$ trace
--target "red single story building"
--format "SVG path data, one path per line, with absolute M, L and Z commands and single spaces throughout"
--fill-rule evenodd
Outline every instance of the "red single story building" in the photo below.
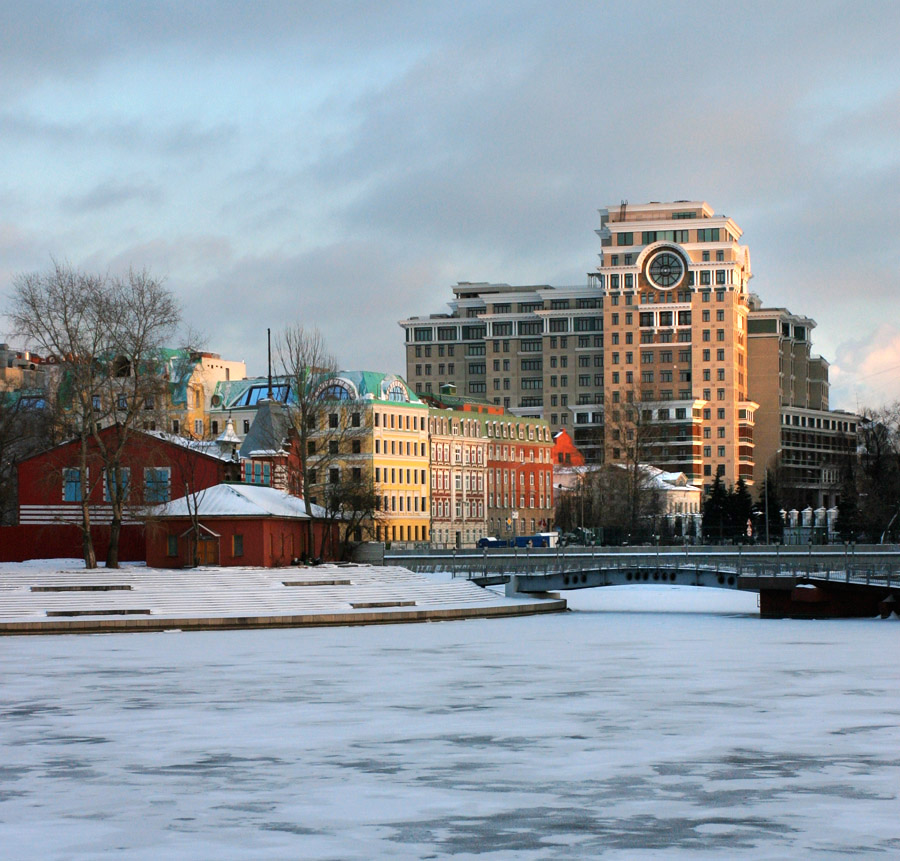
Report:
M 235 483 L 218 485 L 158 507 L 147 525 L 147 565 L 156 568 L 185 568 L 195 564 L 224 566 L 275 567 L 290 565 L 295 560 L 313 557 L 333 558 L 338 543 L 337 524 L 323 519 L 324 510 L 315 505 L 308 511 L 304 501 L 281 490 L 261 485 Z
M 80 469 L 80 441 L 72 440 L 23 460 L 18 466 L 18 526 L 0 528 L 0 561 L 20 561 L 33 558 L 80 557 L 82 553 L 80 528 L 82 494 L 89 500 L 93 534 L 99 559 L 104 555 L 111 514 L 106 477 L 96 443 L 89 440 L 86 471 Z M 129 490 L 128 504 L 120 538 L 120 560 L 136 561 L 145 559 L 145 532 L 143 519 L 149 508 L 185 495 L 188 491 L 208 488 L 236 475 L 237 466 L 230 457 L 227 449 L 220 450 L 214 445 L 202 449 L 192 442 L 141 431 L 131 431 L 122 461 L 122 471 Z M 114 446 L 119 428 L 111 426 L 101 431 L 106 443 Z

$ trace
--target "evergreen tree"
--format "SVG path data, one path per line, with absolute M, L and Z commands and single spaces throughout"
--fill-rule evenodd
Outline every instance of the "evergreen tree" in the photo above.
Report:
M 735 540 L 747 540 L 747 525 L 751 518 L 753 503 L 752 497 L 742 476 L 740 477 L 729 495 L 729 516 L 731 537 Z
M 856 541 L 861 531 L 861 518 L 859 506 L 859 496 L 855 475 L 852 469 L 847 469 L 844 474 L 840 489 L 840 501 L 838 507 L 838 516 L 834 527 L 843 541 Z
M 704 538 L 721 539 L 725 537 L 727 526 L 728 504 L 728 494 L 718 474 L 703 506 L 702 527 Z

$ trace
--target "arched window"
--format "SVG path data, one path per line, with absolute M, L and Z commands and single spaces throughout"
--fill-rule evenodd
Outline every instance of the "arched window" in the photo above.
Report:
M 333 383 L 326 386 L 320 393 L 320 398 L 327 400 L 334 400 L 339 401 L 346 400 L 350 400 L 352 396 L 350 390 L 342 384 L 338 383 Z
M 408 400 L 407 394 L 405 388 L 399 383 L 393 383 L 388 388 L 386 394 L 386 400 L 394 402 L 407 402 Z

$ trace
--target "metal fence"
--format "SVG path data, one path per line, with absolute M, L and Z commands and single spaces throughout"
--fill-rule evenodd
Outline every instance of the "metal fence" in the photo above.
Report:
M 551 574 L 602 569 L 676 571 L 709 570 L 726 572 L 742 577 L 791 577 L 882 585 L 900 585 L 900 549 L 860 548 L 850 545 L 823 548 L 815 545 L 804 547 L 763 546 L 724 548 L 687 546 L 682 548 L 665 547 L 631 548 L 511 548 L 471 550 L 391 550 L 384 553 L 384 564 L 395 564 L 423 573 L 445 572 L 457 577 L 477 578 L 513 574 Z

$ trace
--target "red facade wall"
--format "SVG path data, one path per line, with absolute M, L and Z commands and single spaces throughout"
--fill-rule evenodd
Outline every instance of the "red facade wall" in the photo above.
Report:
M 572 438 L 564 429 L 554 434 L 554 445 L 552 451 L 552 460 L 554 464 L 564 466 L 581 466 L 585 465 L 585 461 L 584 457 L 574 444 Z
M 0 527 L 0 562 L 19 562 L 32 559 L 82 558 L 81 530 L 76 526 L 67 524 L 48 524 L 44 525 L 24 525 Z M 119 544 L 119 561 L 144 561 L 146 551 L 143 525 L 124 525 L 121 530 Z M 91 531 L 97 557 L 100 561 L 106 557 L 108 547 L 109 527 L 96 525 Z
M 134 432 L 127 446 L 122 465 L 131 469 L 131 504 L 143 505 L 143 469 L 147 467 L 169 467 L 171 471 L 171 499 L 186 495 L 188 485 L 193 492 L 217 484 L 225 480 L 228 466 L 226 462 L 177 444 L 168 442 L 148 434 Z M 77 467 L 79 463 L 80 444 L 76 440 L 21 461 L 18 467 L 18 483 L 19 505 L 34 505 L 71 506 L 76 511 L 79 507 L 79 503 L 66 503 L 63 499 L 63 469 Z M 92 440 L 89 445 L 89 498 L 92 504 L 100 505 L 104 503 L 101 477 L 103 468 L 95 444 Z M 117 430 L 111 426 L 101 433 L 111 438 Z
M 202 525 L 218 535 L 218 566 L 277 567 L 290 565 L 293 559 L 313 555 L 308 551 L 309 522 L 271 517 L 249 518 L 208 517 L 199 519 Z M 189 537 L 179 538 L 191 528 L 190 518 L 168 518 L 148 528 L 146 555 L 148 566 L 158 568 L 181 568 L 193 565 L 193 555 Z M 314 520 L 312 527 L 316 554 L 322 545 L 323 532 L 328 525 Z M 168 556 L 168 535 L 179 536 L 177 557 Z M 243 535 L 243 554 L 237 557 L 232 554 L 234 535 Z M 325 553 L 327 559 L 334 558 L 332 551 Z M 329 545 L 336 547 L 336 542 L 326 542 L 326 551 Z

